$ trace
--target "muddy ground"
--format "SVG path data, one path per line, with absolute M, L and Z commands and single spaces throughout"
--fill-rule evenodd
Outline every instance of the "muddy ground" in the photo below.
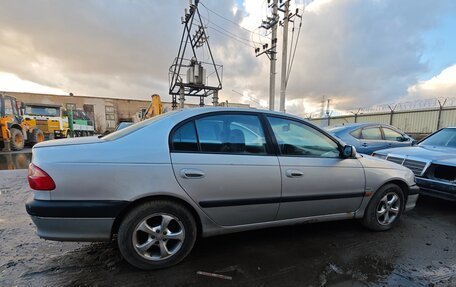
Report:
M 199 240 L 190 256 L 178 266 L 164 270 L 146 272 L 134 269 L 121 259 L 118 251 L 110 243 L 66 243 L 47 241 L 38 238 L 34 233 L 34 226 L 25 211 L 24 204 L 32 195 L 25 179 L 26 170 L 0 171 L 0 286 L 197 286 L 396 286 L 456 286 L 456 204 L 425 197 L 420 198 L 416 209 L 406 214 L 396 228 L 388 232 L 376 233 L 365 230 L 356 220 L 302 225 L 248 232 Z M 197 271 L 213 272 L 233 277 L 229 280 L 197 275 Z

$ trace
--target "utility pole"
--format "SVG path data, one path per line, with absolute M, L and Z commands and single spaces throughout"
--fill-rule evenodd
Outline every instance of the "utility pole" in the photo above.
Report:
M 290 0 L 285 0 L 284 18 L 283 27 L 283 35 L 282 58 L 281 77 L 280 100 L 280 107 L 279 107 L 281 112 L 285 112 L 285 98 L 287 82 L 287 63 L 288 41 L 288 32 L 289 14 L 289 10 Z
M 273 111 L 274 110 L 275 98 L 275 90 L 276 68 L 276 63 L 277 59 L 276 54 L 276 47 L 275 43 L 277 42 L 277 23 L 275 23 L 272 28 L 271 46 L 272 48 L 271 52 L 270 69 L 270 80 L 269 103 L 269 110 Z M 272 6 L 273 4 L 273 18 L 277 18 L 278 14 L 278 0 L 274 0 Z
M 290 0 L 274 0 L 268 7 L 273 9 L 272 16 L 268 16 L 266 20 L 263 20 L 260 28 L 263 28 L 267 30 L 272 29 L 271 47 L 267 44 L 262 44 L 263 52 L 260 53 L 260 48 L 255 48 L 255 52 L 257 57 L 265 53 L 270 59 L 270 64 L 269 109 L 274 111 L 275 93 L 275 84 L 277 53 L 277 25 L 279 22 L 279 11 L 284 13 L 283 23 L 281 20 L 279 25 L 283 25 L 283 36 L 282 59 L 281 76 L 280 99 L 280 111 L 285 112 L 285 100 L 287 84 L 295 54 L 301 26 L 302 22 L 302 15 L 299 14 L 299 10 L 297 7 L 295 13 L 289 11 L 290 9 Z M 288 61 L 288 34 L 289 22 L 293 22 L 293 32 L 291 40 L 290 59 L 292 61 Z M 294 16 L 301 18 L 301 22 L 299 25 L 299 29 L 295 44 L 293 48 L 294 32 Z M 271 0 L 268 1 L 269 4 Z
M 280 110 L 281 112 L 285 112 L 285 92 L 287 89 L 287 63 L 288 41 L 288 26 L 290 6 L 290 0 L 285 0 L 285 5 L 283 25 L 283 33 L 282 38 L 283 36 L 282 55 L 282 71 L 280 75 L 281 79 L 280 84 Z
M 269 5 L 269 8 L 272 8 L 272 16 L 268 16 L 267 19 L 262 21 L 260 28 L 263 28 L 267 30 L 271 29 L 271 45 L 270 49 L 267 43 L 262 46 L 263 52 L 260 53 L 260 48 L 256 48 L 255 51 L 257 57 L 263 54 L 267 55 L 270 61 L 270 74 L 269 97 L 269 110 L 274 110 L 275 94 L 276 63 L 277 59 L 276 52 L 277 36 L 278 10 L 278 0 L 273 0 L 272 4 Z

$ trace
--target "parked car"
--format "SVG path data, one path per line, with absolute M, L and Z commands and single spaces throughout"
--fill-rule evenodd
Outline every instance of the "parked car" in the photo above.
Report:
M 138 268 L 147 269 L 161 268 L 176 264 L 189 254 L 198 235 L 208 236 L 254 229 L 309 222 L 358 218 L 368 228 L 378 231 L 388 230 L 394 226 L 404 211 L 413 208 L 418 197 L 418 192 L 413 173 L 405 167 L 369 156 L 360 156 L 352 146 L 343 146 L 336 138 L 301 118 L 274 112 L 248 109 L 220 108 L 196 108 L 166 113 L 101 137 L 69 139 L 38 144 L 33 149 L 33 157 L 28 177 L 31 188 L 35 190 L 33 201 L 27 203 L 26 208 L 37 228 L 37 234 L 44 239 L 64 241 L 108 241 L 116 237 L 121 254 L 127 261 Z
M 377 150 L 395 147 L 411 146 L 417 142 L 414 139 L 392 126 L 384 124 L 368 123 L 352 123 L 338 126 L 329 127 L 325 129 L 347 144 L 354 146 L 359 153 L 370 154 Z
M 420 188 L 420 192 L 424 194 L 449 200 L 456 201 L 456 127 L 450 127 L 441 129 L 425 138 L 417 145 L 413 147 L 386 149 L 374 152 L 374 156 L 403 165 L 411 169 L 416 176 L 416 181 Z

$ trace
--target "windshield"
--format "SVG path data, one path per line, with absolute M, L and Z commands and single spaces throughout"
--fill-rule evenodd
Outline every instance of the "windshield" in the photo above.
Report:
M 137 123 L 124 128 L 113 132 L 105 136 L 101 137 L 102 139 L 109 140 L 115 140 L 122 137 L 132 133 L 145 127 L 156 121 L 166 117 L 173 114 L 178 111 L 174 111 L 172 112 L 168 112 Z
M 43 116 L 48 116 L 52 117 L 59 116 L 60 112 L 60 108 L 58 107 L 52 107 L 32 106 L 26 106 L 25 113 L 26 115 Z
M 418 145 L 421 145 L 438 146 L 445 147 L 456 148 L 456 128 L 446 128 L 439 131 L 425 139 Z

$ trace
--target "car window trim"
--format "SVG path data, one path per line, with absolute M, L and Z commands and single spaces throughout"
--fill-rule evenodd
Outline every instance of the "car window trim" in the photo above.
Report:
M 272 117 L 284 119 L 300 123 L 305 125 L 310 128 L 312 128 L 318 131 L 329 138 L 331 140 L 337 145 L 339 153 L 339 157 L 337 158 L 342 158 L 341 153 L 343 147 L 338 140 L 337 140 L 330 134 L 324 130 L 315 125 L 313 125 L 306 121 L 284 115 L 271 114 L 265 113 L 263 115 L 268 125 L 269 131 L 271 135 L 275 148 L 277 156 L 286 157 L 294 157 L 309 158 L 328 159 L 332 159 L 329 157 L 314 156 L 294 155 L 288 155 L 282 154 L 278 145 L 278 142 L 272 129 L 272 127 L 267 119 L 268 117 Z
M 260 156 L 277 156 L 271 143 L 268 139 L 269 137 L 266 123 L 262 120 L 262 113 L 251 111 L 212 111 L 205 113 L 199 114 L 186 119 L 176 124 L 171 130 L 169 134 L 168 140 L 169 150 L 170 153 L 187 153 L 210 154 L 227 155 Z M 262 154 L 246 153 L 238 153 L 216 152 L 203 151 L 201 147 L 195 121 L 202 118 L 209 117 L 215 115 L 252 115 L 257 117 L 261 125 L 265 137 L 266 145 L 266 153 Z M 192 121 L 194 126 L 198 144 L 198 151 L 185 151 L 175 150 L 173 145 L 172 138 L 175 132 L 182 126 Z

